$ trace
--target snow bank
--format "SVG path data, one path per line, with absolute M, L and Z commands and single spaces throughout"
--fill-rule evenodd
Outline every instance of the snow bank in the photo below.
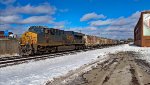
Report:
M 94 50 L 80 53 L 72 55 L 63 56 L 61 57 L 57 57 L 52 59 L 48 59 L 39 61 L 26 63 L 13 66 L 6 67 L 4 68 L 0 68 L 0 85 L 41 85 L 45 83 L 46 83 L 46 81 L 54 78 L 55 77 L 60 76 L 65 74 L 71 70 L 74 70 L 84 65 L 96 60 L 99 55 L 99 59 L 105 60 L 104 59 L 108 56 L 103 56 L 109 53 L 114 53 L 120 51 L 133 51 L 140 52 L 145 55 L 140 58 L 150 61 L 150 58 L 148 57 L 150 52 L 150 48 L 144 48 L 134 46 L 130 46 L 126 44 L 126 45 L 117 46 L 108 48 Z

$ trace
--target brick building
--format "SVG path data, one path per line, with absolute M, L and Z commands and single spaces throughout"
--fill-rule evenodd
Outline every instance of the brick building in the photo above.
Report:
M 138 22 L 136 26 L 135 25 L 134 34 L 134 44 L 142 47 L 150 47 L 150 11 L 144 11 L 146 12 L 141 12 L 141 14 Z

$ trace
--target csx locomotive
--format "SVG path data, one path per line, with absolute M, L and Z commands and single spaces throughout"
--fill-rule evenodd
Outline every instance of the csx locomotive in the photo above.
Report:
M 93 47 L 105 45 L 112 45 L 117 44 L 117 41 L 110 39 L 102 38 L 94 36 L 86 35 L 81 33 L 70 31 L 66 31 L 58 29 L 51 28 L 40 26 L 31 26 L 28 30 L 28 31 L 23 34 L 20 40 L 21 47 L 21 51 L 22 55 L 31 55 L 36 54 L 47 53 L 61 51 L 71 50 L 78 49 L 83 49 L 87 47 Z

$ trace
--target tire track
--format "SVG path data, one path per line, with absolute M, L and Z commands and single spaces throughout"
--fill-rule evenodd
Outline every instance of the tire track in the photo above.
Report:
M 150 74 L 148 73 L 150 68 L 148 63 L 141 60 L 137 60 L 136 58 L 137 58 L 139 54 L 135 52 L 131 51 L 128 51 L 124 52 L 119 52 L 115 54 L 109 54 L 109 59 L 103 62 L 96 62 L 92 64 L 96 64 L 96 66 L 90 68 L 92 69 L 85 72 L 80 72 L 77 77 L 70 77 L 63 79 L 63 81 L 60 81 L 58 82 L 54 80 L 51 84 L 45 84 L 48 85 L 56 85 L 52 83 L 55 82 L 57 82 L 57 85 L 150 85 Z M 68 80 L 69 81 L 64 81 L 66 80 Z M 81 69 L 80 71 L 82 71 Z M 142 69 L 143 68 L 145 69 Z

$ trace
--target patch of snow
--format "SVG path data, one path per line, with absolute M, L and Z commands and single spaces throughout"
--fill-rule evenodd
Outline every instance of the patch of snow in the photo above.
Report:
M 140 47 L 128 44 L 124 44 L 126 45 L 122 46 L 122 51 L 133 51 L 137 52 L 141 54 L 139 58 L 145 60 L 150 63 L 150 47 Z
M 11 54 L 1 54 L 0 57 L 8 57 L 15 56 L 19 56 L 19 54 L 18 53 L 15 53 Z
M 150 57 L 148 57 L 150 54 L 150 48 L 133 46 L 126 44 L 124 45 L 116 46 L 107 48 L 94 50 L 85 52 L 79 53 L 72 55 L 68 55 L 60 57 L 56 57 L 56 58 L 49 59 L 33 62 L 25 63 L 17 65 L 5 67 L 6 68 L 0 68 L 0 85 L 40 85 L 46 83 L 48 79 L 49 80 L 54 79 L 52 78 L 57 77 L 66 74 L 71 70 L 74 70 L 84 65 L 94 61 L 98 59 L 104 60 L 107 56 L 105 56 L 106 54 L 113 53 L 121 51 L 134 51 L 142 53 L 144 56 L 141 57 L 141 59 L 144 59 L 150 62 Z

